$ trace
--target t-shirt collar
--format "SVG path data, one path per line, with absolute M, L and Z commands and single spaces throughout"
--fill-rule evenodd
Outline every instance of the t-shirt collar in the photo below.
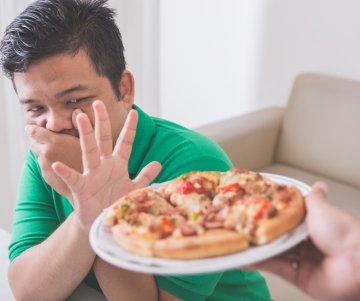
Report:
M 139 116 L 134 143 L 133 144 L 131 155 L 129 161 L 128 167 L 130 176 L 134 176 L 137 174 L 143 160 L 147 152 L 150 143 L 155 133 L 155 125 L 151 118 L 143 111 L 137 106 L 133 104 L 133 108 L 137 111 Z

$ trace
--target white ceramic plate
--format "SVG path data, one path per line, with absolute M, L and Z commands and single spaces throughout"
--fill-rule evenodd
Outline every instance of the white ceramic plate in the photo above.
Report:
M 118 267 L 142 273 L 176 275 L 183 275 L 207 273 L 212 272 L 235 268 L 259 262 L 277 255 L 291 248 L 307 238 L 308 234 L 304 222 L 290 232 L 285 234 L 266 245 L 260 246 L 252 246 L 244 251 L 224 256 L 204 259 L 192 260 L 178 260 L 142 257 L 129 252 L 118 245 L 113 238 L 110 230 L 110 226 L 104 219 L 108 209 L 106 209 L 95 221 L 92 226 L 90 232 L 90 243 L 96 254 L 109 263 Z M 299 188 L 305 197 L 312 188 L 306 184 L 291 178 L 273 174 L 261 173 L 264 176 L 280 184 L 293 185 Z M 152 184 L 149 188 L 156 190 L 161 184 Z

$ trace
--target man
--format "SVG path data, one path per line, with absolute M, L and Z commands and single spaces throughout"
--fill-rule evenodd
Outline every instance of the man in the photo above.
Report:
M 269 271 L 280 276 L 308 294 L 319 300 L 334 301 L 353 301 L 360 300 L 360 219 L 350 213 L 341 210 L 333 206 L 326 201 L 327 187 L 323 182 L 315 183 L 312 190 L 306 199 L 306 205 L 307 213 L 306 222 L 309 234 L 311 240 L 306 241 L 288 252 L 270 260 L 254 265 L 249 268 Z
M 231 162 L 216 144 L 204 137 L 167 121 L 150 117 L 134 105 L 134 80 L 132 74 L 126 70 L 121 35 L 114 21 L 114 12 L 106 6 L 106 0 L 41 0 L 33 3 L 8 26 L 1 44 L 1 63 L 3 70 L 12 80 L 23 110 L 27 126 L 26 131 L 35 140 L 26 156 L 20 179 L 9 255 L 11 262 L 9 272 L 9 282 L 17 300 L 64 300 L 84 278 L 91 285 L 104 293 L 108 300 L 238 300 L 270 300 L 264 279 L 257 272 L 232 270 L 218 273 L 185 277 L 155 276 L 134 273 L 111 266 L 97 257 L 89 245 L 88 234 L 90 225 L 101 211 L 127 192 L 147 185 L 151 182 L 163 182 L 192 170 L 208 170 L 227 171 L 231 166 Z M 110 189 L 99 189 L 88 195 L 89 191 L 71 190 L 58 176 L 74 185 L 68 178 L 69 172 L 65 165 L 81 173 L 85 178 Z M 82 155 L 78 136 L 78 128 L 82 134 L 81 144 L 86 155 Z M 99 147 L 92 139 L 93 127 Z M 102 177 L 110 169 L 114 172 Z M 100 172 L 92 173 L 100 166 Z M 122 136 L 116 145 L 120 132 Z

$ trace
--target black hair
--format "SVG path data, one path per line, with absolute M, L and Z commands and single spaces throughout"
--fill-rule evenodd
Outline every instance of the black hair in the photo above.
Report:
M 126 65 L 124 54 L 124 49 L 120 32 L 115 21 L 115 11 L 107 6 L 108 0 L 40 0 L 31 4 L 6 28 L 4 36 L 1 42 L 0 50 L 2 55 L 0 63 L 5 75 L 13 80 L 14 72 L 25 72 L 31 63 L 48 58 L 57 54 L 66 53 L 75 55 L 80 49 L 84 49 L 99 75 L 108 77 L 117 98 L 121 99 L 119 84 Z

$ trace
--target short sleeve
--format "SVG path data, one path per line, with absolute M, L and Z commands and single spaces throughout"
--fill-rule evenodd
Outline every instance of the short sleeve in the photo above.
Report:
M 24 157 L 24 162 L 20 176 L 18 188 L 18 192 L 11 238 L 11 243 L 9 247 L 9 257 L 10 261 L 21 254 L 25 250 L 40 243 L 50 236 L 60 224 L 56 212 L 53 199 L 51 193 L 51 188 L 46 184 L 41 175 L 41 170 L 37 163 L 37 158 L 30 150 Z
M 162 288 L 173 295 L 186 301 L 200 301 L 204 300 L 213 293 L 216 286 L 222 275 L 222 272 L 218 273 L 206 274 L 201 275 L 187 276 L 179 276 L 175 277 L 169 276 L 155 276 L 158 286 Z
M 161 183 L 177 177 L 185 173 L 192 171 L 216 171 L 225 172 L 232 168 L 231 162 L 224 160 L 220 158 L 206 155 L 201 155 L 199 156 L 192 156 L 181 162 L 176 164 L 172 164 L 172 162 L 166 162 L 163 165 L 163 172 L 159 176 L 154 182 L 157 183 Z

